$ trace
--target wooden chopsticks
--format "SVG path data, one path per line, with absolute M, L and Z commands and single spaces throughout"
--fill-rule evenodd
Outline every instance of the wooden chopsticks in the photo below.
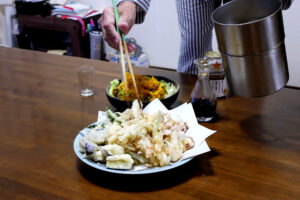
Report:
M 116 29 L 119 34 L 120 34 L 121 38 L 119 45 L 120 54 L 121 58 L 122 72 L 124 84 L 125 92 L 127 96 L 128 94 L 128 83 L 126 75 L 126 70 L 123 51 L 125 52 L 127 60 L 127 62 L 129 70 L 133 84 L 136 96 L 136 97 L 138 100 L 138 101 L 140 108 L 142 108 L 142 104 L 140 99 L 133 71 L 130 58 L 124 34 L 119 30 L 118 26 L 119 18 L 119 14 L 117 9 L 116 0 L 112 0 L 115 18 L 116 24 Z M 123 46 L 122 44 L 123 42 Z M 124 46 L 124 50 L 123 48 Z

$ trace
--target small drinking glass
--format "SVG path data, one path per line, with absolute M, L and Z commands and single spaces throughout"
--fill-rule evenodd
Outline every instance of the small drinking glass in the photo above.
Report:
M 81 66 L 76 70 L 77 72 L 79 83 L 81 90 L 81 96 L 85 96 L 84 97 L 88 96 L 92 96 L 94 93 L 92 85 L 92 79 L 94 68 L 92 66 L 84 65 L 85 66 Z

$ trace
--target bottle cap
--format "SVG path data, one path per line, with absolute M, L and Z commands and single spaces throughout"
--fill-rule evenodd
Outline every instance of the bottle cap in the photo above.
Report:
M 221 56 L 220 52 L 216 51 L 209 51 L 205 53 L 205 56 L 209 58 L 220 58 Z

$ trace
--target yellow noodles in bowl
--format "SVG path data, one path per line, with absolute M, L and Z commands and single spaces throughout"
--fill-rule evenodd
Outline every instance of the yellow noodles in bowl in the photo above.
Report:
M 161 80 L 157 80 L 154 76 L 150 76 L 140 75 L 135 74 L 135 79 L 139 94 L 140 98 L 143 102 L 149 102 L 155 99 L 155 98 L 162 99 L 175 93 L 177 90 L 173 84 L 165 82 L 166 81 Z M 128 84 L 128 93 L 126 94 L 125 90 L 125 86 L 123 80 L 119 85 L 119 82 L 115 80 L 111 81 L 110 95 L 118 98 L 121 100 L 125 100 L 132 101 L 137 98 L 136 97 L 134 88 L 133 83 L 131 77 L 129 73 L 126 73 L 127 80 Z

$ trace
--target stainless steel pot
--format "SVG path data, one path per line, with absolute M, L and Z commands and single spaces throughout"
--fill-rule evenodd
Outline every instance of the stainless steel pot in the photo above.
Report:
M 230 88 L 235 94 L 246 97 L 256 97 L 265 96 L 273 93 L 281 89 L 286 83 L 288 79 L 288 71 L 286 67 L 287 59 L 286 61 L 285 46 L 283 42 L 277 47 L 271 50 L 261 54 L 245 56 L 234 56 L 228 55 L 221 53 L 224 66 L 230 66 L 225 68 L 225 74 L 228 76 L 227 81 Z
M 235 0 L 220 7 L 213 12 L 212 17 L 214 22 L 218 45 L 224 64 L 225 71 L 229 87 L 234 94 L 247 97 L 256 97 L 269 95 L 281 89 L 285 85 L 288 80 L 288 68 L 284 43 L 285 37 L 282 16 L 281 3 L 276 0 Z

